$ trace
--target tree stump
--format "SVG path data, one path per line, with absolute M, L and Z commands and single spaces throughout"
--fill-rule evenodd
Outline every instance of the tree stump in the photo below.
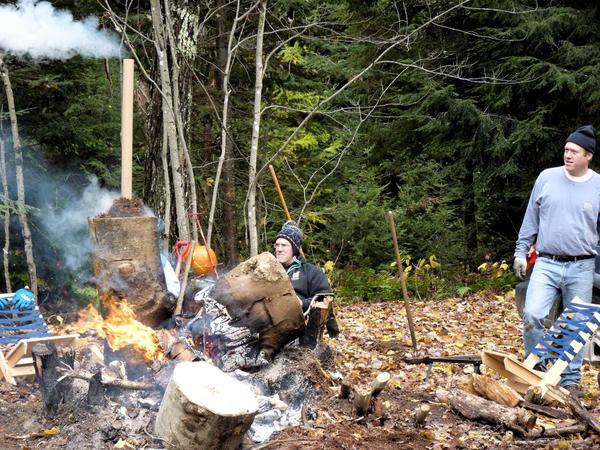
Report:
M 327 296 L 320 302 L 314 302 L 308 314 L 308 319 L 305 331 L 304 332 L 300 339 L 300 345 L 307 348 L 314 349 L 318 344 L 321 341 L 333 302 L 333 296 Z
M 161 403 L 155 424 L 155 431 L 170 449 L 215 449 L 232 450 L 238 447 L 244 435 L 251 425 L 258 410 L 258 402 L 249 387 L 207 363 L 203 362 L 182 362 L 175 367 Z
M 160 259 L 156 217 L 114 217 L 98 216 L 88 219 L 90 236 L 92 245 L 92 267 L 98 291 L 102 298 L 106 295 L 119 299 L 125 299 L 136 314 L 137 320 L 151 327 L 157 326 L 170 316 L 169 310 L 175 305 L 168 292 Z
M 72 379 L 66 378 L 59 380 L 63 374 L 57 368 L 73 367 L 75 355 L 71 349 L 67 348 L 62 348 L 57 350 L 53 343 L 47 344 L 35 344 L 32 350 L 32 356 L 34 364 L 35 373 L 35 377 L 40 387 L 45 414 L 52 415 L 56 413 L 61 403 L 67 402 L 72 397 Z
M 296 295 L 288 276 L 283 267 L 272 254 L 265 252 L 242 263 L 218 280 L 210 294 L 213 299 L 226 307 L 228 313 L 232 318 L 231 325 L 246 327 L 252 331 L 259 333 L 259 345 L 268 354 L 273 354 L 286 344 L 301 335 L 305 326 L 301 304 Z
M 102 373 L 100 368 L 91 378 L 88 385 L 87 402 L 88 406 L 104 406 L 106 402 L 106 388 L 102 382 Z

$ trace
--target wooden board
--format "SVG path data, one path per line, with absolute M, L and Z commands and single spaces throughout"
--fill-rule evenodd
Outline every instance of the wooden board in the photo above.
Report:
M 9 383 L 14 385 L 16 384 L 15 377 L 35 374 L 33 360 L 31 356 L 31 352 L 34 345 L 42 343 L 52 343 L 57 346 L 64 345 L 69 345 L 78 339 L 79 334 L 71 334 L 73 335 L 55 336 L 40 338 L 21 339 L 5 356 L 0 350 L 0 381 L 5 380 Z

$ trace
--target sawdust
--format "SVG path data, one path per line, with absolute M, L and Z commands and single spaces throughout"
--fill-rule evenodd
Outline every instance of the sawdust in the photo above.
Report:
M 141 199 L 134 197 L 131 199 L 121 197 L 116 199 L 115 199 L 111 207 L 108 212 L 98 215 L 98 217 L 103 218 L 130 217 L 145 216 L 145 207 Z

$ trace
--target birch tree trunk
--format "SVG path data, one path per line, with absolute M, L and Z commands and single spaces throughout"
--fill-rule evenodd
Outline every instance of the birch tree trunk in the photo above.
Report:
M 25 192 L 23 170 L 23 158 L 18 128 L 17 118 L 13 93 L 8 70 L 3 59 L 4 54 L 0 54 L 0 69 L 5 89 L 9 111 L 13 141 L 13 145 L 15 156 L 15 166 L 17 190 L 17 212 L 20 224 L 21 224 L 24 242 L 24 247 L 30 280 L 30 288 L 37 298 L 38 292 L 36 267 L 33 256 L 33 249 L 31 233 L 29 228 L 25 204 Z
M 197 199 L 193 167 L 184 131 L 184 122 L 181 112 L 183 108 L 180 95 L 180 70 L 178 54 L 180 44 L 185 45 L 185 41 L 188 33 L 181 30 L 176 41 L 170 12 L 171 8 L 169 0 L 163 0 L 164 4 L 166 27 L 171 57 L 172 80 L 173 96 L 173 110 L 179 145 L 178 149 L 181 163 L 185 168 L 187 175 L 187 190 L 189 199 L 187 209 L 190 212 L 197 212 Z M 198 241 L 198 230 L 192 225 L 191 233 L 193 240 Z M 195 42 L 192 36 L 191 40 Z
M 185 168 L 182 164 L 178 141 L 178 136 L 174 111 L 172 82 L 169 70 L 169 64 L 166 51 L 167 43 L 161 7 L 159 0 L 150 0 L 155 43 L 158 58 L 162 95 L 162 111 L 165 118 L 164 122 L 166 126 L 162 132 L 166 133 L 169 150 L 169 159 L 171 166 L 171 173 L 172 177 L 178 235 L 181 240 L 190 240 L 190 231 L 188 213 L 185 203 L 186 198 L 183 172 Z
M 12 292 L 12 289 L 10 280 L 9 261 L 10 239 L 10 212 L 11 208 L 8 189 L 8 185 L 5 152 L 5 141 L 3 125 L 1 118 L 3 110 L 0 110 L 0 180 L 2 184 L 2 190 L 4 198 L 5 210 L 3 214 L 4 218 L 4 231 L 3 260 L 5 283 L 5 292 Z
M 234 178 L 235 163 L 232 157 L 233 145 L 231 133 L 231 128 L 228 122 L 223 128 L 222 139 L 225 138 L 224 152 L 223 154 L 224 158 L 223 195 L 222 207 L 223 217 L 223 232 L 225 253 L 227 262 L 231 265 L 236 265 L 238 261 L 237 236 L 236 199 L 236 192 Z M 218 34 L 216 39 L 217 49 L 218 66 L 220 69 L 224 105 L 225 107 L 225 96 L 229 94 L 226 89 L 225 74 L 231 70 L 227 67 L 228 61 L 228 54 L 232 51 L 228 48 L 227 31 L 227 17 L 225 0 L 219 0 L 217 7 L 222 9 L 223 12 L 218 16 Z M 225 117 L 229 117 L 231 110 L 230 102 L 226 102 L 228 110 Z
M 249 172 L 249 183 L 248 220 L 250 251 L 250 257 L 258 255 L 258 239 L 256 201 L 256 174 L 257 168 L 258 146 L 260 131 L 262 90 L 264 74 L 263 63 L 263 51 L 264 29 L 266 17 L 267 0 L 262 0 L 260 4 L 259 19 L 256 41 L 255 64 L 255 83 L 253 121 L 250 153 Z

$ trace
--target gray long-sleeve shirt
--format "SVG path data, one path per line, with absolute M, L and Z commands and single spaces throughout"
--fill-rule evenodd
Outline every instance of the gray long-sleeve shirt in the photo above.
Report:
M 543 253 L 566 256 L 589 255 L 596 254 L 600 224 L 599 220 L 600 206 L 600 175 L 592 171 L 592 176 L 588 181 L 578 182 L 568 179 L 562 166 L 544 170 L 538 177 L 533 188 L 516 244 L 515 257 L 525 258 L 531 245 L 535 243 L 538 252 Z

